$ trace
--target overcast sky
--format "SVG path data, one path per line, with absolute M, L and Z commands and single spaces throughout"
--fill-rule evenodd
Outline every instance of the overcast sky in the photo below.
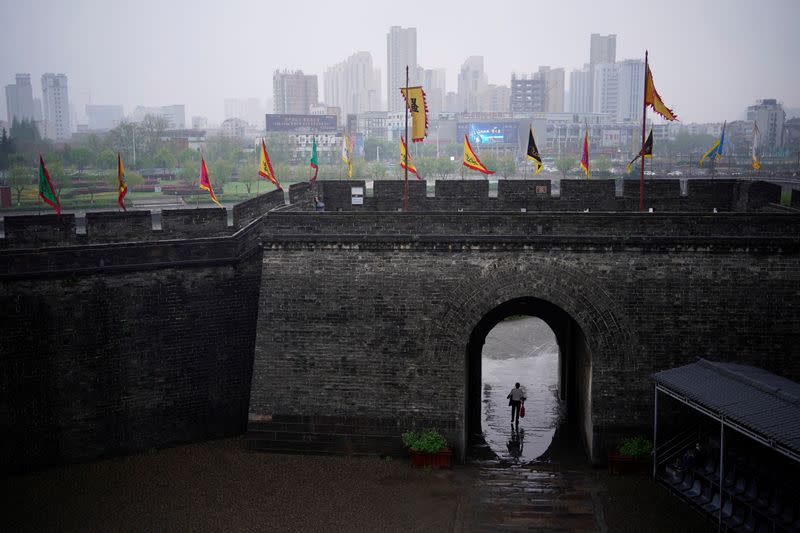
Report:
M 418 62 L 426 68 L 445 67 L 449 90 L 456 90 L 456 73 L 467 56 L 483 54 L 490 83 L 509 85 L 511 72 L 532 72 L 542 65 L 565 68 L 568 89 L 570 71 L 588 62 L 590 33 L 617 34 L 617 59 L 640 58 L 648 48 L 657 91 L 684 123 L 742 118 L 745 107 L 762 98 L 776 98 L 789 108 L 800 107 L 800 0 L 619 0 L 585 1 L 556 0 L 408 1 L 360 0 L 224 0 L 213 2 L 198 0 L 0 0 L 0 87 L 14 82 L 16 72 L 32 73 L 35 96 L 41 93 L 40 79 L 43 72 L 67 73 L 70 90 L 89 89 L 94 104 L 123 104 L 127 114 L 137 105 L 185 104 L 187 121 L 195 114 L 221 121 L 225 97 L 272 97 L 272 72 L 277 68 L 299 69 L 320 75 L 320 99 L 324 98 L 321 77 L 325 69 L 357 51 L 369 50 L 382 73 L 384 100 L 386 96 L 386 35 L 390 25 L 418 28 Z M 5 118 L 5 96 L 3 92 L 0 117 Z

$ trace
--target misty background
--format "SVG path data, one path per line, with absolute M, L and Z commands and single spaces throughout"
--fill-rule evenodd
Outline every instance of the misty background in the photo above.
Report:
M 68 75 L 71 96 L 88 90 L 93 104 L 123 104 L 127 115 L 138 105 L 186 104 L 186 116 L 204 115 L 214 122 L 222 121 L 224 98 L 259 97 L 264 105 L 272 96 L 272 73 L 277 69 L 297 69 L 322 77 L 326 69 L 358 51 L 370 51 L 384 82 L 382 99 L 386 101 L 386 37 L 390 26 L 416 27 L 418 63 L 426 68 L 446 68 L 448 91 L 456 90 L 458 69 L 469 55 L 483 55 L 489 83 L 508 85 L 512 73 L 533 73 L 539 66 L 564 67 L 566 74 L 588 62 L 590 33 L 617 34 L 617 59 L 642 58 L 648 48 L 656 85 L 665 102 L 675 110 L 683 123 L 743 119 L 746 107 L 763 98 L 778 98 L 787 110 L 800 107 L 800 70 L 797 55 L 800 50 L 800 2 L 794 0 L 672 1 L 657 3 L 625 0 L 546 2 L 539 1 L 393 2 L 359 0 L 286 2 L 118 1 L 82 0 L 0 0 L 0 86 L 14 83 L 15 72 L 31 73 L 36 96 L 40 89 L 38 81 L 45 71 Z M 4 99 L 0 98 L 0 118 L 6 115 Z

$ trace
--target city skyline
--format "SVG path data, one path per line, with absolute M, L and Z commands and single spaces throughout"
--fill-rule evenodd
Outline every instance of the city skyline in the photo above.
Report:
M 326 70 L 358 51 L 370 51 L 376 69 L 386 76 L 386 35 L 392 25 L 417 28 L 417 64 L 424 68 L 445 68 L 448 90 L 456 88 L 460 66 L 469 56 L 482 55 L 489 84 L 509 86 L 512 74 L 535 72 L 544 64 L 570 72 L 589 62 L 590 34 L 617 34 L 616 60 L 639 59 L 649 47 L 652 68 L 661 95 L 684 122 L 715 122 L 743 117 L 747 106 L 760 99 L 775 98 L 790 109 L 800 107 L 800 75 L 792 56 L 800 47 L 800 37 L 790 24 L 800 16 L 800 3 L 776 0 L 760 6 L 745 2 L 711 3 L 676 2 L 669 6 L 669 21 L 680 21 L 680 31 L 656 22 L 641 23 L 636 2 L 604 3 L 601 9 L 582 2 L 563 7 L 501 2 L 476 20 L 461 20 L 449 8 L 427 5 L 420 19 L 389 10 L 377 10 L 367 2 L 350 2 L 351 12 L 358 13 L 360 32 L 341 32 L 342 19 L 318 18 L 309 23 L 305 14 L 274 5 L 272 20 L 282 20 L 274 33 L 275 46 L 265 46 L 257 37 L 259 16 L 242 17 L 245 5 L 233 2 L 231 8 L 220 11 L 190 9 L 188 3 L 164 6 L 143 2 L 133 7 L 114 3 L 109 5 L 83 0 L 64 6 L 48 0 L 20 6 L 2 0 L 0 10 L 9 30 L 0 37 L 0 85 L 13 84 L 16 73 L 30 73 L 33 81 L 46 72 L 64 72 L 69 78 L 70 92 L 89 88 L 93 105 L 124 105 L 127 115 L 137 106 L 185 105 L 187 116 L 202 115 L 217 123 L 223 119 L 223 100 L 256 96 L 264 103 L 273 94 L 272 73 L 277 69 L 303 70 L 322 79 Z M 158 29 L 146 23 L 150 5 L 166 20 L 181 20 L 184 26 L 216 36 L 207 42 L 191 39 L 189 30 L 155 33 Z M 133 44 L 113 39 L 117 27 L 106 20 L 124 20 L 137 29 Z M 532 25 L 524 21 L 543 9 L 554 22 Z M 33 33 L 40 36 L 28 47 L 15 45 Z M 325 12 L 324 4 L 311 3 L 312 12 Z M 491 39 L 492 35 L 519 35 L 518 39 Z M 714 61 L 714 57 L 735 57 L 735 61 Z M 264 65 L 254 69 L 254 57 Z M 760 18 L 769 24 L 751 24 Z M 41 95 L 34 82 L 34 97 Z M 500 16 L 513 11 L 516 17 Z M 0 118 L 6 115 L 3 101 Z M 248 5 L 250 11 L 263 8 Z

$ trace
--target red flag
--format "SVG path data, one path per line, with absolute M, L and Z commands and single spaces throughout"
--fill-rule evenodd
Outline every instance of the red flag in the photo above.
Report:
M 213 190 L 210 180 L 209 174 L 205 163 L 204 158 L 201 157 L 201 167 L 200 188 L 205 190 L 209 192 L 212 201 L 220 207 L 223 207 L 218 201 Z
M 584 171 L 588 179 L 590 179 L 589 156 L 588 133 L 588 125 L 587 127 L 584 142 L 583 151 L 580 164 L 581 169 Z

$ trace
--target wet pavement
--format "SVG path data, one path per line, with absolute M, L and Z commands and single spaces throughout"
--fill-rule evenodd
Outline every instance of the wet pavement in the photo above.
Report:
M 490 453 L 481 454 L 481 460 L 473 460 L 473 466 L 477 468 L 476 486 L 468 504 L 469 514 L 458 529 L 470 532 L 521 531 L 606 531 L 602 507 L 586 461 L 581 459 L 579 450 L 566 462 L 547 454 L 562 419 L 562 411 L 557 394 L 558 372 L 558 348 L 554 334 L 544 322 L 537 318 L 525 317 L 500 322 L 488 335 L 483 350 L 482 373 L 482 436 Z M 507 396 L 517 381 L 525 391 L 525 417 L 512 425 Z M 574 446 L 566 446 L 574 452 Z

